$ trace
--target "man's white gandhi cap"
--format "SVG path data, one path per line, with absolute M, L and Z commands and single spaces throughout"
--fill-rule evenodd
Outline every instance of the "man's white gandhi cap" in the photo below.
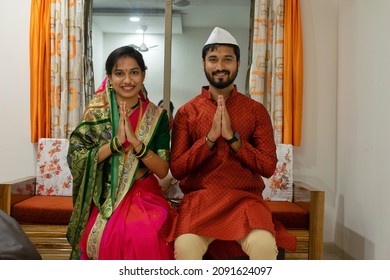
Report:
M 235 38 L 227 31 L 219 27 L 215 27 L 213 31 L 211 33 L 208 39 L 205 44 L 205 46 L 211 44 L 226 44 L 237 45 L 238 47 L 238 44 Z

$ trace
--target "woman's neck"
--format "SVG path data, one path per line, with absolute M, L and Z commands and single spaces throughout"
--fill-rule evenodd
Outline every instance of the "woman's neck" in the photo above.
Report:
M 133 96 L 135 97 L 127 98 L 123 98 L 117 97 L 117 103 L 119 104 L 121 102 L 125 102 L 126 104 L 127 109 L 130 110 L 137 108 L 140 102 L 140 98 L 139 100 L 138 96 Z

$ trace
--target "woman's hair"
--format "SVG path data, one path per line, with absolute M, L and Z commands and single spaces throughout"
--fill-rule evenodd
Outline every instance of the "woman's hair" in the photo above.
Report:
M 174 110 L 174 106 L 171 100 L 170 103 L 170 111 L 172 114 Z M 163 104 L 163 100 L 160 100 L 158 104 L 158 106 L 162 105 Z
M 106 61 L 105 67 L 106 73 L 107 75 L 111 75 L 114 67 L 119 59 L 123 57 L 131 57 L 135 59 L 143 72 L 147 70 L 142 54 L 138 51 L 132 47 L 128 46 L 124 46 L 116 49 L 109 55 Z

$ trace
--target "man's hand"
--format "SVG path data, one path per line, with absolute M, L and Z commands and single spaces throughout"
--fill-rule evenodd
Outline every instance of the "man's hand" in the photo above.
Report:
M 218 98 L 217 109 L 214 115 L 214 116 L 211 129 L 210 130 L 207 135 L 208 139 L 213 143 L 221 136 L 222 118 L 222 108 L 220 104 L 221 103 L 220 100 L 221 94 Z M 222 99 L 223 101 L 223 96 Z
M 218 100 L 219 107 L 221 108 L 221 134 L 224 139 L 227 140 L 231 139 L 233 136 L 234 132 L 231 126 L 230 117 L 225 105 L 225 101 L 222 95 L 219 95 Z

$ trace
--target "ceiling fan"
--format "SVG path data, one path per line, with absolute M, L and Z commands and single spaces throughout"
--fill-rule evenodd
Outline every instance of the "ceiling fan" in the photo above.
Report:
M 149 49 L 153 48 L 158 46 L 159 45 L 148 46 L 150 47 L 146 46 L 146 44 L 144 42 L 145 31 L 146 31 L 148 27 L 146 25 L 142 25 L 141 27 L 142 31 L 142 42 L 140 46 L 134 45 L 135 44 L 130 44 L 130 46 L 136 49 L 141 52 L 145 52 L 149 51 Z
M 185 7 L 189 5 L 190 5 L 190 1 L 186 0 L 173 0 L 172 3 L 174 5 L 180 7 Z

